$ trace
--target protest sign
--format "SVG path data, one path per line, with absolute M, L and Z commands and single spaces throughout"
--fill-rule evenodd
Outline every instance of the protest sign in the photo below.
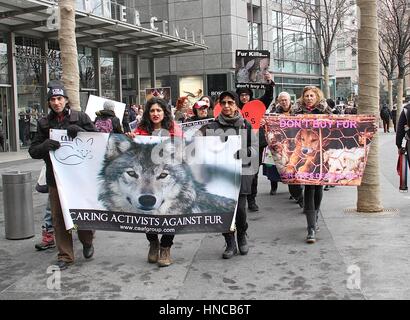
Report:
M 233 228 L 234 218 L 240 185 L 241 161 L 235 159 L 234 155 L 240 147 L 240 136 L 233 136 L 223 143 L 219 137 L 196 137 L 191 145 L 196 151 L 188 154 L 184 139 L 173 139 L 155 136 L 139 136 L 133 139 L 120 134 L 80 132 L 74 140 L 68 137 L 65 130 L 51 130 L 49 137 L 60 142 L 61 147 L 50 153 L 67 230 L 73 228 L 74 224 L 80 229 L 93 229 L 132 232 L 177 233 L 208 232 L 227 232 Z
M 113 102 L 114 106 L 114 112 L 117 118 L 119 118 L 121 124 L 122 123 L 123 115 L 124 117 L 125 104 L 120 102 L 104 98 L 98 96 L 90 95 L 87 104 L 85 113 L 86 113 L 94 123 L 95 120 L 97 111 L 103 110 L 104 102 L 109 101 Z
M 292 184 L 325 185 L 340 185 L 357 186 L 361 184 L 372 138 L 377 130 L 375 116 L 369 115 L 314 115 L 283 116 L 265 115 L 266 125 L 266 138 L 273 155 L 276 166 L 281 176 L 282 182 Z
M 269 72 L 270 56 L 270 52 L 266 50 L 236 50 L 235 84 L 237 88 L 260 89 L 266 89 L 267 81 L 265 76 L 266 72 Z

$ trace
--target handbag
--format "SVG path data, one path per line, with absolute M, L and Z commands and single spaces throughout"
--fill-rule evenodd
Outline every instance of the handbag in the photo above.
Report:
M 48 193 L 48 186 L 46 182 L 46 166 L 44 165 L 41 170 L 35 188 L 39 193 Z
M 397 172 L 400 178 L 399 191 L 404 192 L 408 191 L 407 180 L 407 174 L 408 170 L 407 165 L 407 160 L 406 153 L 402 152 L 399 152 L 399 156 L 397 164 Z

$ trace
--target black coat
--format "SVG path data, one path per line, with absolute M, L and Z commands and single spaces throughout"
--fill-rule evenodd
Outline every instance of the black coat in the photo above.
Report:
M 111 132 L 116 133 L 124 133 L 119 118 L 115 116 L 115 115 L 114 111 L 110 110 L 101 110 L 97 112 L 96 113 L 97 116 L 94 122 L 95 124 L 98 119 L 102 119 L 104 120 L 108 118 L 110 118 L 112 123 L 113 131 Z
M 243 173 L 242 171 L 241 181 L 240 194 L 251 194 L 251 189 L 252 181 L 256 172 L 247 175 L 243 172 L 248 173 L 252 164 L 257 164 L 259 169 L 257 157 L 258 157 L 258 150 L 257 145 L 258 139 L 253 133 L 251 124 L 246 120 L 244 120 L 244 124 L 242 128 L 239 128 L 231 126 L 226 126 L 220 122 L 220 115 L 214 121 L 204 126 L 200 129 L 202 135 L 206 135 L 207 133 L 221 129 L 225 132 L 232 131 L 227 133 L 227 135 L 233 135 L 234 130 L 235 128 L 236 134 L 240 136 L 239 129 L 246 129 L 246 141 L 242 138 L 242 146 L 241 151 L 251 158 L 250 164 L 242 164 Z
M 63 120 L 58 122 L 56 113 L 52 111 L 45 117 L 38 120 L 37 131 L 29 149 L 30 156 L 34 159 L 44 159 L 46 166 L 46 177 L 47 185 L 52 186 L 56 186 L 51 159 L 50 160 L 49 152 L 44 150 L 44 149 L 41 145 L 44 141 L 50 138 L 49 129 L 66 129 L 71 125 L 77 125 L 85 131 L 93 132 L 97 131 L 89 116 L 85 113 L 80 111 L 76 111 L 66 108 L 63 110 L 64 116 Z

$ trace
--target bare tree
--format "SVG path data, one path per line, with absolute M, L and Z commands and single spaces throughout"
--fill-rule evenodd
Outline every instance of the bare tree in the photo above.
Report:
M 59 0 L 60 23 L 60 27 L 58 32 L 58 36 L 61 53 L 62 69 L 63 69 L 62 76 L 62 80 L 67 90 L 72 108 L 79 110 L 81 109 L 79 95 L 79 76 L 78 57 L 75 30 L 75 0 Z
M 398 71 L 397 80 L 398 78 L 397 87 L 397 116 L 400 115 L 402 108 L 402 101 L 404 89 L 403 86 L 404 79 L 406 72 L 410 65 L 407 58 L 410 48 L 410 15 L 407 9 L 407 0 L 379 0 L 379 19 L 381 24 L 388 30 L 394 32 L 394 38 L 389 40 L 396 42 L 393 44 L 389 44 L 396 47 L 395 54 L 397 62 Z
M 330 58 L 333 52 L 336 48 L 335 43 L 335 39 L 344 32 L 342 25 L 343 19 L 348 16 L 351 9 L 351 1 L 347 0 L 318 0 L 313 3 L 311 1 L 301 0 L 290 0 L 289 2 L 292 10 L 292 14 L 305 18 L 312 31 L 316 43 L 319 50 L 320 59 L 323 65 L 324 79 L 325 86 L 324 91 L 325 97 L 330 98 L 329 79 L 329 70 Z
M 389 108 L 391 111 L 393 104 L 393 81 L 397 67 L 397 60 L 396 56 L 397 48 L 397 34 L 394 30 L 387 28 L 385 24 L 381 23 L 384 19 L 379 19 L 379 58 L 381 67 L 380 70 L 382 75 L 387 79 L 388 83 L 388 94 Z M 384 14 L 384 12 L 380 12 L 380 7 L 379 9 L 379 16 Z
M 360 19 L 361 23 L 358 34 L 358 52 L 359 74 L 359 107 L 360 113 L 379 115 L 379 53 L 378 46 L 379 40 L 378 31 L 377 0 L 358 0 L 357 3 L 360 9 Z M 383 208 L 380 195 L 380 177 L 378 149 L 378 134 L 376 132 L 371 145 L 364 175 L 362 180 L 362 184 L 358 188 L 357 212 L 381 212 Z

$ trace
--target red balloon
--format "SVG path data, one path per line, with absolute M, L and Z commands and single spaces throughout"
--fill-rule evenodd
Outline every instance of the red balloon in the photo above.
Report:
M 213 113 L 215 119 L 220 113 L 222 109 L 221 105 L 219 103 L 215 105 L 214 108 Z
M 244 105 L 241 111 L 243 117 L 248 121 L 249 121 L 252 126 L 253 129 L 259 129 L 260 127 L 260 122 L 266 111 L 266 107 L 265 107 L 264 103 L 259 100 L 254 100 L 249 102 Z

